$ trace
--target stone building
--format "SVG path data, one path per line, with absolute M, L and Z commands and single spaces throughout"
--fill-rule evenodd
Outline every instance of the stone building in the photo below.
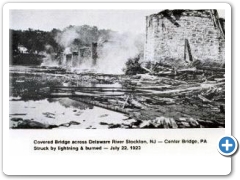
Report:
M 224 65 L 225 59 L 225 20 L 219 17 L 217 10 L 182 10 L 164 10 L 156 14 L 151 15 L 146 17 L 146 39 L 144 57 L 144 61 L 164 62 L 180 60 L 190 61 L 199 60 L 202 62 L 216 62 Z

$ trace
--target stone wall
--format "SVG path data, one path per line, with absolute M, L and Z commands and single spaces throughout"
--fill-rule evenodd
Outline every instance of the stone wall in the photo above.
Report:
M 219 26 L 217 23 L 219 18 L 216 10 L 179 10 L 180 12 L 174 14 L 174 11 L 163 11 L 157 14 L 154 14 L 146 17 L 146 39 L 144 59 L 146 61 L 165 62 L 170 61 L 183 60 L 184 58 L 185 39 L 189 39 L 188 40 L 193 58 L 193 60 L 199 60 L 202 62 L 211 62 L 224 63 L 225 59 L 225 45 L 224 28 Z

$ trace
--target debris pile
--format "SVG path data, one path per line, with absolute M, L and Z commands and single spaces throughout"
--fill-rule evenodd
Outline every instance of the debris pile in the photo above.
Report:
M 222 69 L 216 68 L 199 68 L 191 67 L 187 69 L 176 69 L 169 67 L 160 66 L 156 69 L 144 68 L 149 72 L 145 74 L 127 75 L 97 74 L 91 73 L 84 73 L 78 74 L 72 73 L 59 75 L 53 72 L 38 74 L 35 72 L 27 72 L 28 75 L 15 72 L 11 77 L 11 96 L 16 97 L 20 97 L 25 100 L 35 97 L 42 98 L 50 98 L 67 97 L 71 99 L 125 114 L 129 119 L 119 123 L 113 123 L 101 122 L 109 128 L 205 128 L 214 128 L 225 127 L 225 73 Z M 32 121 L 23 120 L 17 127 L 31 127 L 37 125 Z M 46 118 L 56 118 L 53 114 L 45 113 Z M 72 125 L 72 122 L 61 126 L 67 127 Z

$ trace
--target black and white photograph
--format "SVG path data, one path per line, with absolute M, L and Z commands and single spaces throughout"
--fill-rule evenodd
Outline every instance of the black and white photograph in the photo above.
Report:
M 163 9 L 153 9 L 112 9 L 58 9 L 13 9 L 9 11 L 9 128 L 13 130 L 20 129 L 169 129 L 204 128 L 225 128 L 225 11 L 221 9 Z
M 233 135 L 234 119 L 233 103 L 237 104 L 237 98 L 232 98 L 234 86 L 233 69 L 237 70 L 233 45 L 236 41 L 238 33 L 234 30 L 235 20 L 232 14 L 236 13 L 229 3 L 197 3 L 123 2 L 29 3 L 8 3 L 3 6 L 3 58 L 2 62 L 3 110 L 3 172 L 7 175 L 65 175 L 97 176 L 102 175 L 123 176 L 184 175 L 229 175 L 232 170 L 232 157 L 238 148 L 237 139 Z M 234 96 L 239 95 L 236 90 Z

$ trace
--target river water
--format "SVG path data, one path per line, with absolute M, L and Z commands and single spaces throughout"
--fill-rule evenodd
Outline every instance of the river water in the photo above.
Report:
M 99 128 L 103 129 L 108 128 L 108 124 L 120 124 L 127 121 L 122 120 L 128 118 L 123 114 L 112 111 L 98 107 L 92 106 L 87 105 L 87 104 L 66 98 L 56 98 L 40 100 L 35 101 L 31 100 L 25 101 L 15 99 L 11 97 L 10 104 L 10 118 L 20 118 L 24 119 L 32 120 L 46 124 L 51 124 L 58 125 L 66 123 L 73 121 L 80 123 L 79 125 L 72 125 L 67 128 L 69 128 L 99 129 Z M 10 127 L 15 126 L 17 122 L 11 121 L 10 119 Z M 67 127 L 62 126 L 59 128 L 65 128 Z
M 65 79 L 56 78 L 57 73 L 52 74 L 43 73 L 41 73 L 41 68 L 37 67 L 11 66 L 10 69 L 10 95 L 9 99 L 10 107 L 10 112 L 9 116 L 10 122 L 10 128 L 18 126 L 19 121 L 13 121 L 13 119 L 19 118 L 23 120 L 29 120 L 39 122 L 43 124 L 55 125 L 59 125 L 71 122 L 71 121 L 78 122 L 73 124 L 68 127 L 64 126 L 60 126 L 59 128 L 77 128 L 90 129 L 109 128 L 109 125 L 124 124 L 133 122 L 133 121 L 123 114 L 102 108 L 90 105 L 73 99 L 67 98 L 45 98 L 41 96 L 38 96 L 37 90 L 48 85 L 48 86 L 57 85 L 61 85 Z M 108 87 L 115 86 L 121 86 L 114 82 L 113 84 L 94 84 L 95 87 L 108 86 Z

